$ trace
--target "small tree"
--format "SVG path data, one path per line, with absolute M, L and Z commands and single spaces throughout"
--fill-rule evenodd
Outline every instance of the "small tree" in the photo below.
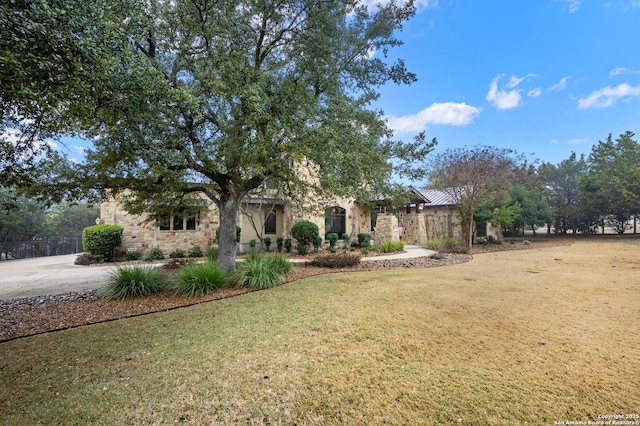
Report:
M 291 229 L 291 235 L 297 240 L 298 244 L 298 252 L 302 254 L 306 252 L 308 245 L 313 244 L 319 236 L 319 230 L 318 226 L 314 223 L 310 221 L 306 220 L 301 220 L 296 222 Z
M 429 180 L 431 187 L 440 189 L 448 194 L 454 201 L 462 222 L 467 250 L 470 251 L 472 246 L 473 229 L 472 225 L 475 212 L 483 200 L 492 199 L 501 204 L 501 196 L 507 196 L 506 189 L 517 182 L 518 178 L 523 177 L 528 166 L 514 151 L 487 146 L 477 146 L 470 148 L 448 149 L 434 157 L 430 163 Z

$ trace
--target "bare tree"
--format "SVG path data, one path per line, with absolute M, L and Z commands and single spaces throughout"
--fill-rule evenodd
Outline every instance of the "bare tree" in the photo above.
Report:
M 430 162 L 428 175 L 430 188 L 442 190 L 448 194 L 454 201 L 462 222 L 467 248 L 470 252 L 472 245 L 472 234 L 474 213 L 480 202 L 490 199 L 498 201 L 503 197 L 508 196 L 507 188 L 522 181 L 528 170 L 526 162 L 520 154 L 508 149 L 501 149 L 489 146 L 474 146 L 447 150 L 433 156 Z

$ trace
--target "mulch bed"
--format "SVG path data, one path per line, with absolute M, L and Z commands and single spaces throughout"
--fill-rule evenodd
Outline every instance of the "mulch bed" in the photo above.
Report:
M 200 297 L 185 297 L 169 293 L 158 294 L 142 298 L 108 301 L 104 300 L 96 290 L 83 292 L 0 301 L 0 342 L 12 340 L 23 337 L 92 324 L 164 311 L 237 296 L 253 291 L 246 288 L 225 288 Z M 427 257 L 391 260 L 374 260 L 365 261 L 354 267 L 335 269 L 312 267 L 297 263 L 287 278 L 287 282 L 322 274 L 341 272 L 368 271 L 380 269 L 417 268 L 437 267 L 467 262 L 473 258 L 470 254 L 443 254 L 439 260 Z M 501 245 L 481 246 L 474 248 L 473 255 L 490 251 L 498 251 L 527 248 L 532 246 L 506 243 Z M 536 248 L 569 243 L 550 240 L 535 243 Z

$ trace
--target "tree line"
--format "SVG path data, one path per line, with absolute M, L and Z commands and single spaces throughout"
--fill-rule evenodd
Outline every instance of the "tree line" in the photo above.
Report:
M 518 235 L 529 229 L 535 234 L 538 228 L 545 227 L 545 233 L 566 234 L 605 232 L 607 227 L 620 234 L 632 228 L 636 233 L 635 218 L 640 212 L 640 146 L 631 131 L 627 131 L 614 140 L 612 135 L 594 145 L 588 157 L 572 154 L 566 159 L 555 165 L 550 163 L 532 164 L 522 155 L 513 150 L 482 146 L 447 150 L 432 157 L 429 164 L 429 187 L 443 189 L 455 200 L 470 248 L 474 234 L 473 225 L 489 223 L 499 226 L 512 235 Z
M 98 206 L 85 202 L 64 202 L 48 205 L 40 201 L 17 194 L 9 189 L 0 187 L 0 255 L 4 258 L 9 258 L 17 256 L 12 251 L 21 244 L 29 242 L 46 240 L 50 238 L 80 238 L 84 228 L 93 225 L 100 213 Z

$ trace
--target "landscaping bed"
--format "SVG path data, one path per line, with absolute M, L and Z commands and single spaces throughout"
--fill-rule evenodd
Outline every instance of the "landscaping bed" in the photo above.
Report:
M 105 301 L 97 290 L 91 291 L 0 301 L 0 342 L 17 338 L 96 323 L 114 320 L 184 307 L 240 295 L 252 291 L 246 288 L 223 288 L 201 297 L 185 297 L 170 293 L 161 293 L 139 298 Z M 286 278 L 286 283 L 312 276 L 330 273 L 384 269 L 413 268 L 429 268 L 468 262 L 472 257 L 466 254 L 443 253 L 440 259 L 425 257 L 405 259 L 364 261 L 355 267 L 343 268 L 322 268 L 307 266 L 303 264 L 296 264 Z M 474 248 L 474 254 L 490 251 L 520 249 L 530 248 L 521 243 L 515 244 L 506 243 L 501 245 L 478 246 Z M 535 241 L 535 247 L 547 246 L 567 243 L 553 240 Z M 376 252 L 367 252 L 367 257 L 375 256 Z

